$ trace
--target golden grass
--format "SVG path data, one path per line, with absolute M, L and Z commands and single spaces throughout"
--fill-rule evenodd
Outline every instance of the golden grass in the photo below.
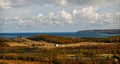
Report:
M 0 64 L 44 64 L 42 62 L 34 61 L 28 61 L 16 60 L 0 60 Z
M 21 46 L 32 47 L 32 44 L 36 44 L 34 43 L 39 44 L 37 43 L 42 44 L 44 44 L 44 46 L 36 46 L 39 48 L 45 48 L 49 49 L 59 47 L 74 47 L 84 45 L 82 46 L 93 45 L 111 45 L 116 43 L 104 43 L 100 42 L 102 43 L 92 42 L 82 42 L 69 44 L 58 44 L 58 46 L 54 46 L 56 45 L 53 43 L 51 43 L 43 41 L 36 41 L 38 42 L 35 41 L 33 42 L 20 42 L 22 43 L 14 42 L 7 42 L 8 45 L 12 47 L 17 46 Z

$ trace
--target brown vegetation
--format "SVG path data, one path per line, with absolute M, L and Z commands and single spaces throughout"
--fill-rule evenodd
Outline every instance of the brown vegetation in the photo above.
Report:
M 33 37 L 29 37 L 27 38 L 31 40 L 38 41 L 42 40 L 52 43 L 65 44 L 75 43 L 82 42 L 100 42 L 111 43 L 115 42 L 113 43 L 119 43 L 120 41 L 120 36 L 116 36 L 105 38 L 83 38 L 85 37 L 81 38 L 70 37 L 56 36 L 55 36 L 43 34 L 44 35 L 31 36 Z
M 66 37 L 57 36 L 45 35 L 38 35 L 40 36 L 28 37 L 28 39 L 24 38 L 7 39 L 1 38 L 0 41 L 0 59 L 7 59 L 1 63 L 11 62 L 15 62 L 10 60 L 12 60 L 19 61 L 17 62 L 21 63 L 25 61 L 31 62 L 35 62 L 39 64 L 40 61 L 40 63 L 49 64 L 119 64 L 120 60 L 120 36 L 117 36 L 105 38 L 84 38 Z M 14 45 L 14 41 L 16 43 L 25 45 L 27 42 L 27 44 L 34 43 L 38 43 L 40 44 L 46 41 L 48 42 L 44 43 L 46 47 L 50 46 L 55 43 L 59 44 L 60 46 L 49 49 L 48 48 L 44 48 L 40 47 L 40 48 L 36 47 L 30 48 L 32 47 L 22 46 L 9 46 L 8 43 L 13 43 Z M 107 42 L 109 43 L 106 43 Z M 62 46 L 63 45 L 65 46 Z

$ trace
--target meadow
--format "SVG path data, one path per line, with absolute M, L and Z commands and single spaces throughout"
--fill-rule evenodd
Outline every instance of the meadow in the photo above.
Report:
M 17 64 L 23 64 L 27 63 L 32 64 L 32 63 L 39 64 L 119 64 L 120 62 L 120 36 L 116 36 L 105 38 L 84 38 L 66 37 L 59 36 L 43 35 L 36 35 L 38 36 L 26 37 L 28 38 L 21 37 L 12 39 L 6 38 L 0 38 L 0 63 L 5 64 L 12 64 L 10 63 Z M 15 44 L 16 42 L 16 45 L 12 46 L 9 44 Z M 40 45 L 35 45 L 36 43 L 40 43 Z M 23 44 L 18 46 L 17 44 Z M 16 63 L 14 62 L 19 61 Z M 55 45 L 58 44 L 58 46 Z M 41 44 L 42 42 L 42 46 Z M 33 45 L 34 43 L 34 47 Z

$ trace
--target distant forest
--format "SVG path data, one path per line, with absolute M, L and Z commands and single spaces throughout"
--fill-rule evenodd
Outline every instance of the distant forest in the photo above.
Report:
M 119 43 L 120 41 L 120 36 L 113 36 L 105 38 L 94 38 L 90 37 L 92 38 L 84 37 L 77 38 L 75 37 L 70 37 L 58 36 L 54 36 L 46 34 L 41 34 L 43 35 L 38 35 L 25 38 L 33 41 L 44 41 L 52 43 L 63 44 L 77 43 L 82 42 L 98 42 L 98 43 L 102 42 L 109 43 L 114 43 L 112 42 L 116 43 Z M 0 38 L 0 43 L 5 42 L 11 42 L 15 41 L 20 42 L 21 40 L 21 42 L 25 40 L 19 39 L 22 37 L 19 37 L 16 41 L 15 39 L 17 38 L 12 39 L 6 38 Z
M 76 32 L 79 33 L 101 33 L 114 34 L 120 34 L 120 29 L 103 29 L 105 30 L 99 29 L 101 30 L 95 29 L 97 30 L 83 30 Z

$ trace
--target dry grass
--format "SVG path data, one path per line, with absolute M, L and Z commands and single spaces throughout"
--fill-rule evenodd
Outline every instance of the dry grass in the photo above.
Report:
M 34 61 L 28 61 L 16 60 L 0 60 L 0 64 L 44 64 L 42 62 Z
M 93 45 L 111 45 L 116 43 L 104 43 L 100 42 L 102 43 L 92 42 L 82 42 L 70 44 L 58 44 L 58 46 L 54 46 L 56 45 L 53 43 L 46 42 L 42 41 L 44 42 L 39 42 L 37 43 L 42 43 L 46 45 L 43 47 L 38 47 L 41 48 L 49 48 L 47 49 L 51 48 L 62 47 L 74 47 L 84 45 L 82 46 Z
M 8 43 L 7 44 L 12 47 L 15 46 L 28 46 L 22 43 L 12 42 L 13 43 L 10 42 Z
M 81 43 L 69 44 L 62 44 L 58 46 L 61 47 L 74 47 L 84 45 L 84 46 L 91 45 L 110 45 L 115 43 L 103 43 L 91 42 L 79 42 Z
M 39 44 L 37 43 L 42 44 L 44 44 L 44 46 L 36 46 L 39 48 L 45 48 L 49 49 L 59 47 L 74 47 L 79 46 L 83 45 L 81 46 L 94 45 L 111 45 L 116 43 L 104 43 L 100 42 L 102 43 L 92 42 L 82 42 L 70 44 L 58 44 L 58 46 L 54 46 L 56 45 L 53 43 L 51 43 L 43 41 L 36 41 L 38 42 L 35 41 L 33 42 L 20 42 L 22 43 L 14 42 L 10 42 L 6 43 L 10 45 L 9 46 L 13 47 L 16 46 L 21 46 L 32 47 L 32 44 L 36 44 L 34 43 Z

